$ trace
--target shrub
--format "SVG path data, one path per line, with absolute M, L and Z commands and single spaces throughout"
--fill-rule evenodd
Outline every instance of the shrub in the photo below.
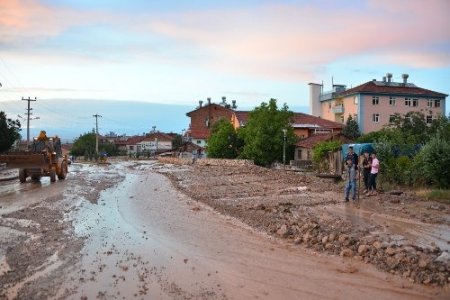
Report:
M 424 182 L 435 186 L 439 188 L 450 188 L 450 142 L 439 136 L 435 136 L 424 146 L 414 160 L 413 168 L 414 170 L 413 177 L 416 182 Z

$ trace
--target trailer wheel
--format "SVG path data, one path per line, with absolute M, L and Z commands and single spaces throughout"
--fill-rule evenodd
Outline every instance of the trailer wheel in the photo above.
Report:
M 40 176 L 38 175 L 33 175 L 31 176 L 32 180 L 37 181 L 41 180 L 40 179 Z
M 55 182 L 56 180 L 56 172 L 54 167 L 52 167 L 50 171 L 50 180 L 51 182 Z
M 19 169 L 19 177 L 20 183 L 25 183 L 27 178 L 26 170 L 24 169 Z
M 67 164 L 64 160 L 61 164 L 60 174 L 59 172 L 58 177 L 59 180 L 64 180 L 66 178 L 68 167 L 67 169 Z

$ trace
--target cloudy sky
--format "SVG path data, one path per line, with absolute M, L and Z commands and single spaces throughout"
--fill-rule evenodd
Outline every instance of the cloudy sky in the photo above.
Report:
M 219 1 L 74 0 L 0 0 L 0 81 L 3 86 L 0 90 L 0 102 L 29 96 L 41 99 L 93 99 L 146 101 L 146 102 L 195 106 L 199 100 L 210 96 L 217 101 L 224 95 L 230 100 L 235 99 L 241 106 L 252 107 L 272 97 L 293 106 L 308 105 L 308 82 L 323 83 L 330 89 L 331 82 L 355 86 L 375 78 L 380 79 L 387 72 L 393 73 L 395 81 L 401 81 L 401 73 L 409 73 L 411 82 L 425 88 L 450 94 L 450 1 L 438 0 L 296 1 L 237 1 L 233 0 Z

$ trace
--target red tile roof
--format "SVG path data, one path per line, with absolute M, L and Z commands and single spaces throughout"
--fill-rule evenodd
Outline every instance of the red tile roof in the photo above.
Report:
M 133 136 L 135 137 L 131 137 L 127 139 L 126 144 L 127 145 L 135 145 L 143 140 L 146 137 L 140 136 Z
M 225 107 L 221 105 L 214 103 L 210 103 L 212 104 L 208 104 L 201 106 L 203 107 L 198 107 L 194 110 L 187 113 L 185 114 L 189 117 L 191 117 L 191 114 L 200 110 L 207 108 L 209 105 L 212 109 L 215 106 L 221 108 L 225 110 L 230 110 L 228 111 L 233 112 L 233 110 L 231 108 Z
M 154 133 L 150 134 L 147 136 L 142 140 L 149 141 L 154 141 L 156 137 L 159 141 L 171 141 L 175 138 L 174 137 L 168 134 L 163 133 L 159 132 Z
M 321 127 L 322 128 L 335 129 L 339 129 L 343 128 L 343 124 L 323 119 L 322 118 L 303 113 L 294 113 L 292 120 L 291 119 L 292 124 L 311 125 L 310 127 L 313 128 Z M 307 127 L 309 126 L 304 126 Z
M 440 97 L 444 97 L 448 96 L 448 95 L 418 87 L 412 84 L 407 84 L 406 86 L 401 83 L 392 82 L 391 84 L 379 81 L 370 81 L 350 89 L 338 94 L 338 96 L 344 96 L 361 93 L 387 94 L 395 94 L 417 96 Z
M 189 136 L 190 136 L 196 139 L 207 139 L 209 136 L 209 130 L 204 128 L 200 128 L 194 127 L 192 128 L 191 128 L 189 132 Z
M 305 148 L 312 149 L 317 143 L 335 139 L 336 139 L 343 134 L 340 133 L 337 133 L 333 134 L 316 134 L 302 140 L 296 143 L 295 146 Z

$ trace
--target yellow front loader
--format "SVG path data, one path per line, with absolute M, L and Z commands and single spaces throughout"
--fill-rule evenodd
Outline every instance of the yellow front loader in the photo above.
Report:
M 5 163 L 8 168 L 19 168 L 19 179 L 21 183 L 27 182 L 26 181 L 29 176 L 34 180 L 38 180 L 44 176 L 49 176 L 51 182 L 56 182 L 56 175 L 60 181 L 66 178 L 68 171 L 68 161 L 67 156 L 59 157 L 57 156 L 56 152 L 52 152 L 44 150 L 39 153 L 27 152 L 11 152 L 3 154 L 0 154 L 0 163 Z

